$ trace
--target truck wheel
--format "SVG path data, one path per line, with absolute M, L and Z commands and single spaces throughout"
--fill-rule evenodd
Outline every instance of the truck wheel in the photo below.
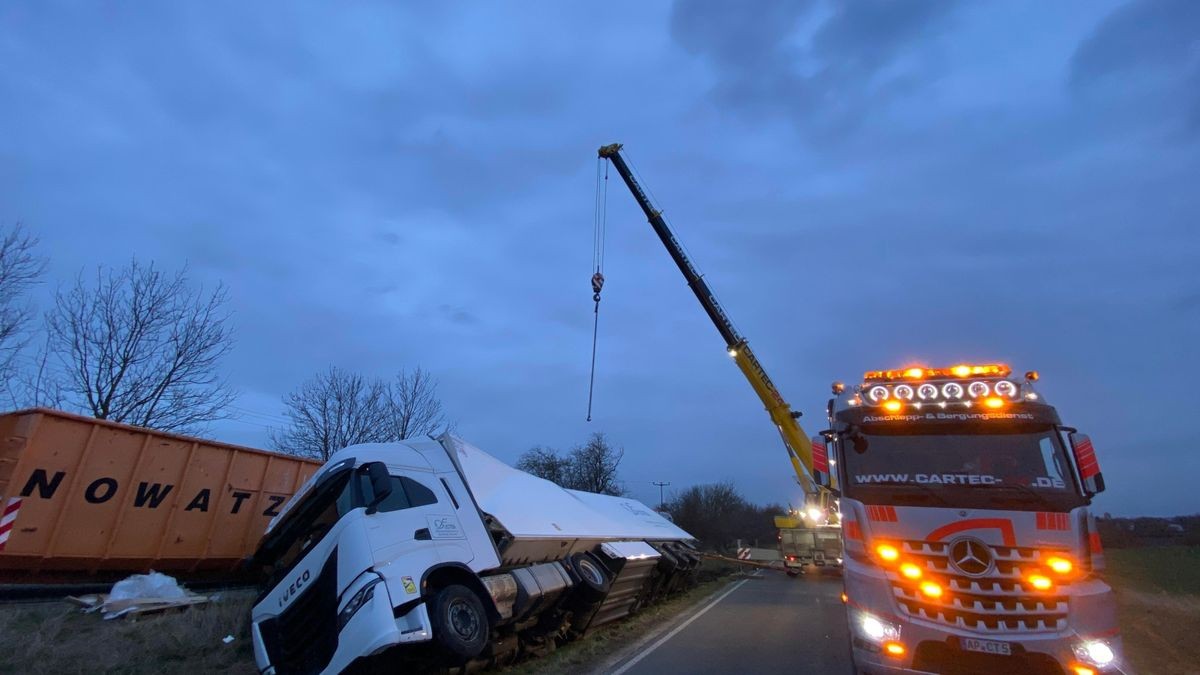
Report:
M 430 614 L 434 632 L 434 640 L 455 659 L 462 663 L 478 656 L 487 644 L 490 632 L 489 620 L 483 605 L 478 596 L 471 590 L 461 585 L 450 585 L 438 591 L 434 598 Z
M 603 566 L 593 557 L 585 553 L 574 556 L 570 560 L 572 569 L 580 580 L 579 594 L 589 599 L 601 599 L 606 596 L 610 589 L 611 581 Z

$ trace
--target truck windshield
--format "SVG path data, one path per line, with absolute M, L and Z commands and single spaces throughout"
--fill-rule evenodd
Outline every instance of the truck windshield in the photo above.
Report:
M 1077 489 L 1058 433 L 1052 428 L 1018 428 L 1003 430 L 989 429 L 986 435 L 962 428 L 863 429 L 864 435 L 857 444 L 848 438 L 844 443 L 845 488 L 848 496 L 873 504 L 921 504 L 958 507 L 1033 510 L 1067 510 L 1084 503 Z
M 287 511 L 282 519 L 264 539 L 254 557 L 255 562 L 263 568 L 272 580 L 287 572 L 312 546 L 322 538 L 339 518 L 356 506 L 350 477 L 354 474 L 353 469 L 347 468 L 326 475 L 302 497 L 302 501 Z

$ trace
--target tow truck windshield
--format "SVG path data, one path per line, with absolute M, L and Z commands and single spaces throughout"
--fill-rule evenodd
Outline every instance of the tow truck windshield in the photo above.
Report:
M 967 428 L 937 428 L 919 427 L 889 428 L 867 427 L 842 443 L 844 460 L 844 488 L 848 496 L 873 504 L 894 504 L 1065 511 L 1082 504 L 1083 500 L 1075 484 L 1060 436 L 1054 428 L 1026 428 L 990 429 L 985 435 Z

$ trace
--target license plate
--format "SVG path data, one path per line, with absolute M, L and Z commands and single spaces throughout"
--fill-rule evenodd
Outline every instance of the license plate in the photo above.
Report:
M 962 649 L 982 653 L 1008 656 L 1012 654 L 1011 644 L 1005 642 L 972 638 L 960 638 L 960 644 Z

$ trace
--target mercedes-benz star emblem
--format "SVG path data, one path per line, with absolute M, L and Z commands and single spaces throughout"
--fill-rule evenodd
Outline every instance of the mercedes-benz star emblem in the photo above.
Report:
M 994 562 L 993 554 L 989 546 L 977 539 L 964 537 L 958 539 L 951 543 L 949 551 L 950 562 L 955 568 L 964 574 L 975 577 L 983 576 L 992 569 Z

